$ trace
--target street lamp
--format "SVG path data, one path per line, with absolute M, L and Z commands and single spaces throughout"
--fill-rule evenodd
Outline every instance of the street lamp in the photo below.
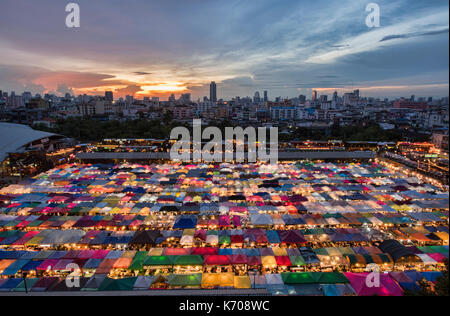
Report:
M 28 293 L 27 284 L 26 282 L 27 272 L 23 272 L 22 274 L 24 282 L 24 285 L 26 294 Z
M 257 271 L 257 270 L 255 267 L 253 270 L 253 287 L 251 288 L 255 289 L 255 282 Z

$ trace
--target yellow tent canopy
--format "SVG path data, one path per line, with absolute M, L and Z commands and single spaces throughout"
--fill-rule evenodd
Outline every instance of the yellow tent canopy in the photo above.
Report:
M 264 267 L 275 268 L 277 265 L 276 260 L 274 256 L 262 256 L 261 259 L 262 264 Z
M 213 287 L 217 286 L 226 287 L 233 287 L 234 285 L 234 277 L 233 273 L 205 273 L 202 275 L 202 279 L 201 283 L 202 287 Z
M 237 288 L 243 289 L 247 289 L 251 288 L 251 280 L 249 276 L 234 276 L 234 287 Z

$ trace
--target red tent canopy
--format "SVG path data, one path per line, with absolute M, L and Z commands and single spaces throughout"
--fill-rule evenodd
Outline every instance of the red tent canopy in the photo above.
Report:
M 282 243 L 291 244 L 306 243 L 306 240 L 300 231 L 295 230 L 291 230 L 285 231 L 280 230 L 278 231 L 277 231 L 279 236 Z
M 256 265 L 260 266 L 262 264 L 261 261 L 261 257 L 259 256 L 248 256 L 247 259 L 247 264 L 250 265 Z
M 207 230 L 203 229 L 199 230 L 196 230 L 194 236 L 194 238 L 197 238 L 203 241 L 206 241 L 207 237 Z
M 214 247 L 201 247 L 197 248 L 192 248 L 191 254 L 194 255 L 218 255 L 219 251 L 219 249 Z
M 234 244 L 240 244 L 244 242 L 244 238 L 243 235 L 231 235 L 230 238 L 231 243 Z
M 205 255 L 204 258 L 204 264 L 207 265 L 230 265 L 231 263 L 231 256 L 227 255 Z
M 236 265 L 241 264 L 247 264 L 248 260 L 246 255 L 238 254 L 240 255 L 232 255 L 231 258 L 232 263 Z
M 278 266 L 291 266 L 292 264 L 289 257 L 287 256 L 276 256 L 275 259 Z

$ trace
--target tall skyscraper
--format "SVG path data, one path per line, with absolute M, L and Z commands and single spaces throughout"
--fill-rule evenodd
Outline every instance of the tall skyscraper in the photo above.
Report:
M 260 101 L 260 95 L 259 91 L 256 91 L 254 95 L 254 103 L 259 103 Z
M 187 104 L 191 103 L 191 94 L 189 93 L 185 93 L 187 94 L 181 94 L 180 98 L 180 102 L 183 102 L 181 103 Z
M 304 95 L 299 95 L 299 103 L 301 104 L 305 104 L 306 100 L 306 96 Z
M 134 100 L 134 97 L 131 95 L 126 95 L 125 99 L 127 104 L 129 105 L 133 104 Z
M 314 89 L 312 96 L 312 100 L 315 101 L 318 99 L 318 92 L 315 90 Z
M 332 100 L 335 102 L 337 102 L 338 98 L 338 93 L 336 90 L 333 94 L 333 96 Z
M 111 91 L 105 91 L 105 100 L 111 103 L 113 102 L 113 92 Z
M 264 101 L 265 102 L 269 101 L 268 100 L 268 92 L 266 89 L 264 92 L 264 97 L 263 95 Z
M 215 82 L 213 80 L 210 85 L 210 101 L 213 102 L 217 102 L 217 87 Z

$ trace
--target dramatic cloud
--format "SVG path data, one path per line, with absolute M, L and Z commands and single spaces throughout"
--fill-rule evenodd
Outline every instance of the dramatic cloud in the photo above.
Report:
M 436 35 L 447 33 L 449 32 L 449 29 L 447 27 L 446 29 L 434 31 L 424 32 L 420 32 L 405 34 L 389 35 L 384 37 L 379 41 L 382 42 L 394 39 L 405 39 L 415 37 L 425 36 Z
M 73 30 L 64 26 L 66 2 L 13 0 L 3 0 L 0 12 L 0 88 L 6 90 L 42 92 L 58 90 L 59 83 L 75 93 L 101 93 L 105 90 L 111 90 L 118 96 L 133 94 L 139 97 L 146 95 L 166 97 L 172 93 L 177 94 L 191 92 L 194 98 L 209 95 L 209 82 L 213 80 L 218 83 L 218 98 L 253 95 L 254 91 L 268 90 L 271 98 L 278 96 L 291 97 L 317 89 L 364 87 L 392 87 L 386 90 L 378 89 L 366 90 L 376 96 L 396 97 L 409 94 L 412 87 L 426 96 L 448 96 L 448 51 L 449 6 L 447 1 L 381 0 L 377 1 L 381 9 L 381 27 L 370 29 L 365 25 L 367 0 L 326 0 L 306 1 L 292 0 L 224 1 L 220 0 L 158 1 L 131 0 L 126 2 L 102 0 L 78 0 L 81 11 L 81 27 Z

